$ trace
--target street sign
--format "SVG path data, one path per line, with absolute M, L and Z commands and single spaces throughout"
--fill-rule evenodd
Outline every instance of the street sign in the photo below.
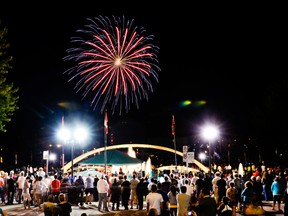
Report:
M 183 154 L 188 152 L 188 146 L 183 146 Z
M 187 153 L 183 153 L 183 162 L 192 163 L 194 163 L 194 152 L 185 152 Z
M 194 163 L 194 152 L 187 152 L 187 162 L 190 163 Z
M 49 151 L 47 150 L 48 151 L 43 151 L 43 160 L 48 160 L 49 155 Z
M 183 153 L 183 162 L 187 162 L 187 153 Z

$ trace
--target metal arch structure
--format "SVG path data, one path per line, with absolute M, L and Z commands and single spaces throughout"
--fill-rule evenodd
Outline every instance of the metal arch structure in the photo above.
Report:
M 173 153 L 175 153 L 175 149 L 173 149 L 166 147 L 156 145 L 146 144 L 121 144 L 119 145 L 107 146 L 106 149 L 107 150 L 119 149 L 132 147 L 133 148 L 145 148 L 161 150 Z M 102 147 L 100 148 L 94 149 L 79 156 L 74 159 L 72 164 L 76 164 L 90 156 L 97 153 L 104 151 L 104 147 Z M 209 169 L 201 163 L 195 159 L 194 158 L 194 163 L 202 170 L 207 173 L 208 171 L 209 173 Z M 71 170 L 72 162 L 72 161 L 69 161 L 63 168 L 63 172 L 66 173 L 70 168 Z M 177 151 L 176 149 L 176 154 L 182 157 L 183 157 L 183 152 Z

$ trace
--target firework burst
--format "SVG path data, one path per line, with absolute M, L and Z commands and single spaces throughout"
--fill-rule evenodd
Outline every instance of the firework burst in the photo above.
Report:
M 161 69 L 156 65 L 158 64 L 157 55 L 159 48 L 151 43 L 154 38 L 152 35 L 144 36 L 145 29 L 134 26 L 134 20 L 126 21 L 124 16 L 120 19 L 113 16 L 111 20 L 107 17 L 100 16 L 93 19 L 86 19 L 90 22 L 83 29 L 77 30 L 79 36 L 70 38 L 72 43 L 77 45 L 73 48 L 66 49 L 67 53 L 63 60 L 73 61 L 74 66 L 63 72 L 70 76 L 69 81 L 78 80 L 75 85 L 75 89 L 77 93 L 82 91 L 82 97 L 84 98 L 91 94 L 92 96 L 91 105 L 94 110 L 99 103 L 102 103 L 101 113 L 109 106 L 114 113 L 115 109 L 119 107 L 120 113 L 124 106 L 127 113 L 130 109 L 133 103 L 139 109 L 139 101 L 145 98 L 148 102 L 148 92 L 153 92 L 152 79 L 158 83 L 158 73 Z

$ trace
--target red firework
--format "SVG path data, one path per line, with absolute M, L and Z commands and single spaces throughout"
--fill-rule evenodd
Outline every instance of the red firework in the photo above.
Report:
M 111 18 L 100 16 L 93 19 L 86 19 L 90 22 L 82 29 L 78 30 L 79 36 L 71 38 L 71 43 L 78 45 L 73 48 L 67 49 L 67 55 L 63 60 L 71 60 L 77 64 L 64 72 L 71 76 L 69 81 L 78 79 L 75 86 L 76 92 L 83 91 L 83 98 L 93 92 L 91 105 L 94 110 L 99 102 L 102 102 L 101 113 L 110 103 L 113 113 L 118 106 L 121 112 L 123 105 L 128 113 L 132 103 L 139 109 L 139 100 L 146 99 L 148 102 L 148 91 L 153 92 L 151 76 L 158 83 L 158 76 L 157 72 L 161 69 L 156 65 L 158 64 L 157 55 L 159 48 L 150 42 L 154 40 L 152 35 L 144 36 L 145 29 L 133 25 L 133 20 L 125 22 L 125 18 L 115 17 Z

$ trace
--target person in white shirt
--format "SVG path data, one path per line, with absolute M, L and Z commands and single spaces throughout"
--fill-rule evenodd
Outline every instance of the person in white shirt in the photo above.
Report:
M 45 178 L 45 174 L 46 174 L 43 169 L 41 166 L 36 174 L 38 175 L 36 176 L 41 176 L 43 180 Z
M 108 195 L 109 185 L 105 178 L 103 177 L 105 176 L 102 176 L 97 183 L 97 188 L 99 196 L 98 206 L 98 210 L 101 211 L 102 205 L 103 203 L 103 209 L 107 212 L 109 212 L 107 203 L 108 199 Z
M 89 204 L 93 204 L 92 203 L 94 188 L 94 179 L 91 175 L 91 173 L 89 173 L 87 178 L 86 178 L 84 183 L 85 191 L 86 198 L 85 199 L 85 204 L 88 204 L 89 201 Z
M 25 172 L 21 171 L 19 176 L 18 176 L 16 184 L 17 184 L 17 198 L 18 204 L 21 204 L 22 199 L 22 195 L 24 183 L 26 178 L 24 177 L 24 173 Z
M 38 176 L 34 186 L 33 187 L 34 194 L 35 198 L 35 200 L 40 209 L 41 209 L 42 200 L 43 196 L 43 191 L 45 191 L 45 187 L 47 191 L 47 187 L 48 188 L 44 181 L 42 181 L 42 177 L 40 176 Z
M 215 198 L 217 205 L 219 201 L 218 188 L 217 182 L 220 178 L 221 180 L 220 173 L 221 172 L 216 172 L 214 178 L 213 177 L 211 184 L 212 182 L 213 190 L 214 198 Z
M 156 184 L 152 184 L 154 185 L 151 185 L 151 191 L 146 197 L 147 208 L 147 212 L 149 212 L 150 209 L 155 208 L 157 210 L 157 214 L 155 215 L 161 215 L 161 210 L 163 207 L 163 200 L 164 202 L 162 195 L 159 193 L 157 193 L 157 188 Z
M 189 185 L 189 181 L 186 179 L 185 178 L 184 185 L 185 187 L 186 185 L 186 194 L 190 196 L 191 197 L 193 193 L 194 192 L 192 187 Z
M 27 176 L 23 185 L 23 189 L 22 193 L 23 199 L 24 208 L 25 210 L 28 204 L 28 209 L 32 209 L 30 208 L 31 204 L 31 200 L 32 200 L 30 193 L 30 184 L 29 180 L 30 182 L 30 178 L 31 177 Z

